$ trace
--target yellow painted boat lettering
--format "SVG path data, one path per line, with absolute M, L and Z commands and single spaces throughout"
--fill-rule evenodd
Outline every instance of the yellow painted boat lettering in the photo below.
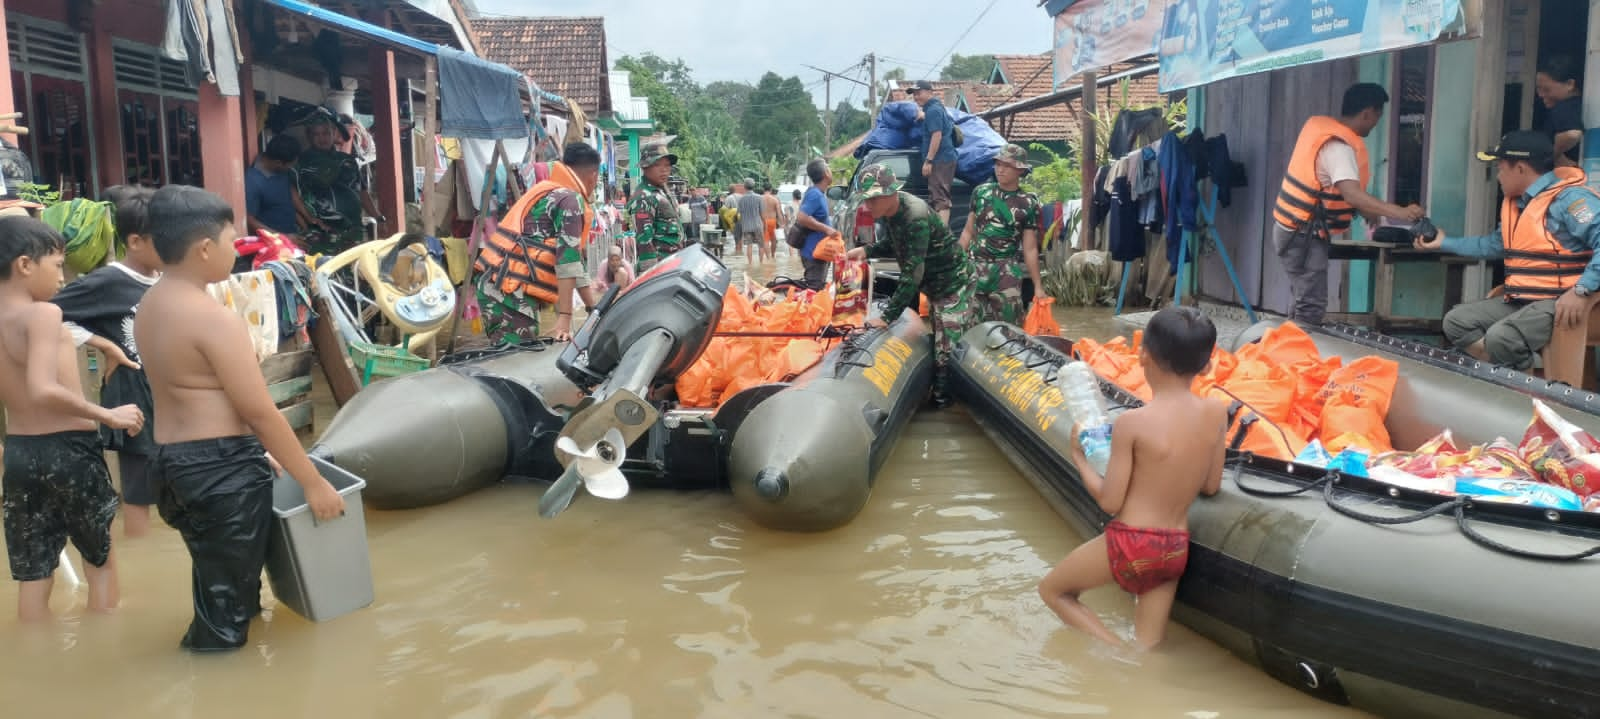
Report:
M 912 354 L 911 346 L 897 337 L 891 337 L 874 354 L 871 366 L 864 370 L 863 376 L 877 388 L 884 396 L 888 395 L 903 369 L 906 361 Z

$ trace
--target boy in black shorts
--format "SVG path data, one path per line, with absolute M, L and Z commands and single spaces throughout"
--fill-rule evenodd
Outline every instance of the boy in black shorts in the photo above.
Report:
M 169 184 L 152 195 L 148 212 L 153 241 L 164 267 L 163 277 L 145 295 L 135 319 L 135 337 L 161 420 L 150 465 L 162 518 L 181 533 L 191 557 L 194 617 L 180 645 L 194 651 L 232 651 L 246 644 L 249 623 L 260 611 L 260 581 L 271 531 L 273 473 L 267 454 L 269 450 L 302 488 L 314 517 L 325 522 L 343 514 L 344 500 L 317 471 L 269 394 L 244 320 L 207 294 L 206 285 L 227 279 L 237 255 L 232 241 L 237 237 L 233 210 L 222 198 L 196 187 Z
M 32 217 L 0 217 L 0 401 L 6 408 L 8 421 L 3 481 L 3 522 L 12 576 L 19 582 L 18 617 L 25 622 L 49 618 L 49 601 L 59 556 L 69 537 L 84 559 L 91 611 L 110 612 L 119 602 L 116 572 L 112 561 L 110 528 L 118 503 L 104 460 L 99 429 L 100 423 L 137 434 L 143 426 L 143 414 L 134 404 L 108 409 L 86 401 L 81 390 L 74 346 L 63 324 L 60 308 L 46 301 L 60 288 L 63 279 L 64 241 L 60 234 Z
M 146 472 L 147 460 L 155 451 L 153 405 L 148 381 L 140 365 L 133 330 L 134 316 L 145 292 L 159 279 L 161 263 L 148 230 L 148 202 L 154 191 L 148 188 L 121 185 L 108 188 L 104 196 L 114 204 L 116 230 L 127 250 L 124 258 L 92 271 L 65 287 L 50 301 L 59 307 L 75 342 L 96 348 L 106 358 L 100 402 L 109 408 L 133 403 L 146 414 L 145 430 L 136 434 L 105 428 L 102 432 L 105 447 L 117 452 L 124 516 L 123 526 L 125 537 L 138 537 L 147 534 L 156 497 Z

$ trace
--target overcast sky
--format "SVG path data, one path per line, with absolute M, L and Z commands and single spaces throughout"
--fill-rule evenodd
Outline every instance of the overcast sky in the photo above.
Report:
M 610 62 L 624 55 L 651 52 L 666 58 L 682 57 L 701 84 L 719 80 L 757 81 L 766 70 L 797 77 L 813 88 L 819 107 L 823 101 L 822 75 L 804 65 L 808 64 L 838 72 L 857 64 L 869 51 L 879 54 L 879 76 L 897 66 L 904 66 L 910 79 L 936 79 L 947 54 L 1038 53 L 1051 49 L 1052 23 L 1036 0 L 948 0 L 802 0 L 787 3 L 768 0 L 472 0 L 481 16 L 604 16 Z M 837 80 L 832 83 L 834 104 L 854 89 L 853 101 L 865 98 L 863 87 Z M 863 71 L 850 74 L 866 79 Z

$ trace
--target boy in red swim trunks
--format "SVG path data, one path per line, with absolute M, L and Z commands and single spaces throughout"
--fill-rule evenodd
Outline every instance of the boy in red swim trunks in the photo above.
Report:
M 1226 405 L 1191 393 L 1191 380 L 1208 366 L 1217 334 L 1210 320 L 1193 307 L 1172 307 L 1158 312 L 1146 328 L 1140 358 L 1153 399 L 1142 407 L 1124 412 L 1113 423 L 1111 454 L 1105 478 L 1096 473 L 1075 441 L 1072 459 L 1085 486 L 1113 518 L 1103 534 L 1076 548 L 1045 577 L 1039 586 L 1040 598 L 1066 623 L 1112 645 L 1123 643 L 1078 599 L 1082 592 L 1113 581 L 1136 596 L 1135 639 L 1146 650 L 1161 642 L 1180 577 L 1185 569 L 1188 551 L 1187 511 L 1198 494 L 1212 495 L 1219 491 L 1225 450 Z

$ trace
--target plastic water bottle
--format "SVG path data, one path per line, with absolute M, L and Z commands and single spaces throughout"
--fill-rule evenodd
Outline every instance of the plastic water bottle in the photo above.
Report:
M 1095 373 L 1086 362 L 1074 361 L 1064 366 L 1059 372 L 1057 383 L 1070 415 L 1079 428 L 1078 440 L 1092 467 L 1102 475 L 1106 472 L 1111 449 L 1111 424 Z

